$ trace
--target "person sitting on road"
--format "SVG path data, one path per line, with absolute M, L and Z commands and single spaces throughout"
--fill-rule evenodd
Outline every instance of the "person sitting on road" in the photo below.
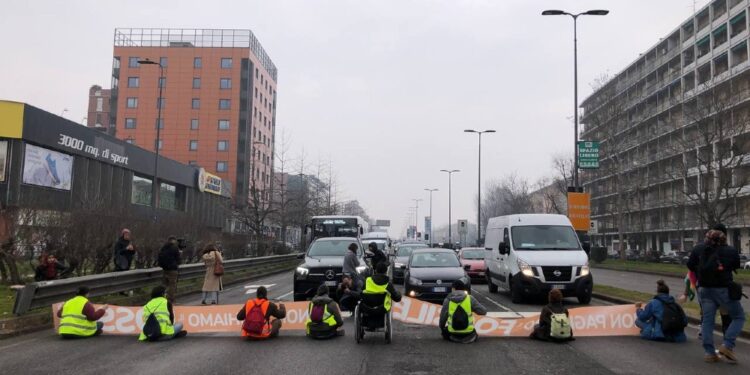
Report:
M 355 308 L 361 297 L 361 291 L 355 288 L 355 286 L 352 277 L 348 275 L 345 275 L 342 277 L 342 281 L 336 291 L 336 298 L 342 311 L 348 311 L 353 312 Z
M 674 342 L 686 342 L 686 336 L 683 328 L 687 325 L 687 317 L 682 309 L 670 294 L 669 288 L 663 280 L 657 280 L 657 294 L 644 308 L 642 303 L 636 303 L 636 311 L 637 319 L 635 323 L 641 330 L 641 338 L 648 340 Z
M 187 335 L 187 331 L 184 331 L 182 323 L 175 323 L 174 313 L 172 304 L 165 298 L 166 288 L 160 285 L 153 288 L 151 295 L 151 299 L 143 308 L 143 316 L 144 326 L 139 337 L 139 341 L 149 341 L 166 340 L 183 337 Z
M 337 303 L 328 296 L 328 287 L 322 283 L 318 289 L 316 295 L 309 304 L 308 309 L 308 317 L 305 324 L 307 336 L 316 339 L 327 339 L 344 335 L 344 330 L 339 328 L 343 326 L 341 314 Z
M 102 333 L 103 323 L 99 321 L 105 314 L 109 306 L 105 305 L 100 309 L 96 310 L 87 298 L 89 292 L 89 288 L 85 286 L 79 287 L 75 297 L 65 302 L 57 313 L 57 317 L 61 319 L 58 332 L 62 338 L 79 338 L 95 336 Z
M 372 254 L 370 262 L 374 270 L 380 262 L 387 263 L 388 259 L 384 252 L 378 248 L 378 244 L 374 242 L 370 242 L 368 246 L 368 251 Z
M 286 316 L 286 309 L 284 304 L 277 305 L 267 299 L 267 287 L 261 286 L 257 290 L 255 299 L 249 299 L 237 315 L 237 320 L 244 321 L 241 332 L 242 336 L 251 339 L 259 339 L 259 340 L 277 337 L 282 325 L 282 321 Z
M 563 305 L 563 293 L 558 289 L 552 289 L 548 295 L 548 304 L 542 310 L 540 315 L 538 324 L 536 324 L 530 338 L 545 341 L 563 342 L 574 340 L 569 318 L 569 312 Z
M 439 323 L 443 338 L 450 341 L 460 343 L 471 343 L 477 340 L 478 336 L 474 327 L 474 321 L 473 314 L 482 315 L 486 315 L 487 311 L 475 298 L 467 293 L 466 286 L 460 279 L 453 282 L 453 290 L 445 299 L 442 306 Z
M 379 308 L 381 305 L 384 313 L 391 311 L 392 302 L 400 302 L 402 296 L 390 281 L 389 277 L 387 276 L 388 266 L 387 262 L 379 262 L 375 267 L 376 275 L 366 278 L 365 287 L 362 293 L 362 303 L 372 308 Z M 374 326 L 375 321 L 371 319 L 370 323 L 373 330 Z

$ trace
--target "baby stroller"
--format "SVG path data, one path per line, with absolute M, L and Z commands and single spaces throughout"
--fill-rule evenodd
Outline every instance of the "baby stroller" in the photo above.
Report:
M 354 312 L 355 322 L 355 339 L 357 343 L 361 342 L 366 332 L 384 332 L 385 336 L 385 342 L 390 344 L 392 340 L 393 323 L 392 322 L 392 311 L 386 310 L 385 305 L 386 294 L 367 294 L 363 293 L 359 302 L 356 307 Z

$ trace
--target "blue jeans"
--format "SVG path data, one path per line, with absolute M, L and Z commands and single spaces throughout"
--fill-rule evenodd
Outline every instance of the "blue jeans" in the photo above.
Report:
M 734 301 L 729 299 L 728 292 L 728 288 L 699 288 L 698 292 L 702 311 L 702 325 L 701 330 L 704 350 L 706 354 L 715 354 L 715 349 L 713 337 L 716 313 L 719 307 L 725 308 L 732 320 L 724 335 L 723 345 L 730 349 L 734 349 L 736 339 L 744 325 L 745 317 L 744 311 L 740 301 Z

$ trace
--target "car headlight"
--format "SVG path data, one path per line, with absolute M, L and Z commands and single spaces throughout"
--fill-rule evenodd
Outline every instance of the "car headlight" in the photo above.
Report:
M 585 276 L 589 275 L 590 271 L 590 268 L 588 262 L 581 267 L 580 276 Z
M 305 277 L 309 274 L 309 269 L 305 267 L 298 267 L 297 266 L 296 271 L 297 276 L 304 278 Z
M 404 268 L 405 265 L 404 264 L 399 262 L 395 262 L 394 265 L 395 268 Z
M 534 275 L 532 267 L 530 266 L 525 262 L 519 258 L 517 261 L 517 264 L 522 274 L 529 277 L 533 277 Z
M 419 286 L 422 285 L 422 280 L 412 277 L 411 278 L 410 276 L 409 281 L 410 284 Z
M 365 266 L 360 266 L 356 267 L 357 274 L 358 273 L 364 273 L 367 269 L 367 267 Z

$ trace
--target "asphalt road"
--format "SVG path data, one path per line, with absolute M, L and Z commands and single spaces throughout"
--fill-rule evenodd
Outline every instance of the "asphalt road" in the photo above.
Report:
M 612 286 L 624 289 L 643 292 L 652 294 L 656 294 L 656 280 L 663 279 L 669 287 L 672 295 L 677 296 L 683 293 L 685 287 L 684 278 L 669 277 L 640 273 L 596 268 L 591 272 L 594 276 L 594 281 L 598 284 Z M 744 308 L 745 312 L 750 312 L 750 299 L 743 298 L 741 302 Z
M 346 320 L 347 336 L 328 341 L 310 341 L 301 332 L 287 333 L 277 339 L 264 342 L 245 342 L 238 337 L 217 334 L 191 335 L 184 339 L 155 343 L 140 343 L 135 337 L 105 336 L 76 341 L 62 340 L 51 330 L 0 341 L 0 372 L 6 374 L 97 374 L 113 372 L 147 374 L 190 374 L 250 372 L 254 374 L 283 374 L 311 372 L 318 374 L 450 374 L 463 373 L 496 374 L 501 373 L 524 374 L 554 373 L 559 374 L 703 374 L 710 370 L 730 374 L 750 373 L 750 343 L 741 342 L 736 350 L 742 362 L 738 365 L 703 363 L 701 345 L 695 340 L 696 330 L 689 328 L 689 342 L 684 344 L 669 344 L 643 341 L 636 337 L 581 338 L 566 344 L 542 343 L 523 338 L 483 338 L 471 346 L 444 342 L 435 328 L 395 323 L 394 343 L 386 345 L 379 334 L 367 335 L 363 344 L 355 345 L 351 318 Z M 232 287 L 222 294 L 222 303 L 242 303 L 253 285 L 270 285 L 270 298 L 291 300 L 291 272 L 268 277 Z M 485 285 L 474 285 L 475 294 L 492 312 L 525 311 L 539 311 L 540 305 L 513 305 L 506 294 L 490 294 Z M 200 296 L 190 296 L 179 300 L 180 304 L 199 304 Z M 576 307 L 576 299 L 568 299 L 569 305 Z

